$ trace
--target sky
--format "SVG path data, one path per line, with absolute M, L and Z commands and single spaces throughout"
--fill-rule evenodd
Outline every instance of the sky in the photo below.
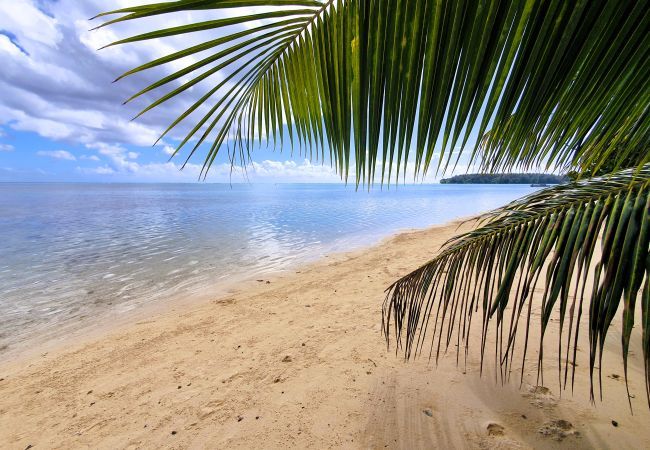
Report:
M 103 46 L 118 39 L 159 28 L 206 19 L 210 13 L 183 13 L 136 21 L 91 31 L 98 24 L 88 19 L 101 11 L 148 2 L 141 0 L 0 0 L 0 181 L 161 182 L 198 182 L 202 160 L 198 157 L 181 169 L 184 158 L 170 158 L 170 154 L 188 129 L 181 126 L 157 145 L 153 146 L 162 131 L 186 108 L 203 94 L 207 88 L 193 88 L 177 100 L 167 103 L 131 122 L 132 117 L 156 97 L 148 96 L 126 105 L 121 104 L 134 93 L 173 70 L 185 67 L 190 61 L 181 61 L 113 83 L 114 79 L 135 66 L 201 41 L 199 34 L 97 50 Z M 286 149 L 281 152 L 263 145 L 253 152 L 253 161 L 244 172 L 238 167 L 233 171 L 225 151 L 219 155 L 207 177 L 207 182 L 340 182 L 340 178 L 327 162 L 310 161 Z M 434 174 L 425 177 L 426 182 L 435 181 Z

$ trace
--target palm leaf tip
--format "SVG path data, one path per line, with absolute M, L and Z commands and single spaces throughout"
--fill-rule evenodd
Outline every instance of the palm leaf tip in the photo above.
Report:
M 540 191 L 484 216 L 484 225 L 449 241 L 438 256 L 422 267 L 401 279 L 389 288 L 383 308 L 382 329 L 389 343 L 392 335 L 407 359 L 422 353 L 429 345 L 429 357 L 437 358 L 454 343 L 468 355 L 471 325 L 480 319 L 481 337 L 480 350 L 482 367 L 488 341 L 488 331 L 493 324 L 496 367 L 504 381 L 510 377 L 516 349 L 523 349 L 521 375 L 523 381 L 526 354 L 534 325 L 533 318 L 539 316 L 538 378 L 544 376 L 542 368 L 545 331 L 555 316 L 559 329 L 557 349 L 559 383 L 566 389 L 569 378 L 574 383 L 579 338 L 588 327 L 591 397 L 595 396 L 593 378 L 597 366 L 599 380 L 602 369 L 601 361 L 606 336 L 615 317 L 621 318 L 622 351 L 626 382 L 630 338 L 634 325 L 637 299 L 641 299 L 643 361 L 646 375 L 646 388 L 650 393 L 650 307 L 649 293 L 650 251 L 650 164 L 638 170 L 621 171 L 605 178 L 597 178 Z M 539 286 L 542 295 L 532 295 Z

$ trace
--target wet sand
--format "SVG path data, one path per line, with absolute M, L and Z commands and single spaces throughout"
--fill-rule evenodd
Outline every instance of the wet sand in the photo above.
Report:
M 41 352 L 34 348 L 29 356 L 17 356 L 0 364 L 0 448 L 262 448 L 650 448 L 650 416 L 643 383 L 638 326 L 633 337 L 630 370 L 633 416 L 630 412 L 622 374 L 619 325 L 614 322 L 603 361 L 604 401 L 589 402 L 587 351 L 580 351 L 575 392 L 560 390 L 553 364 L 554 328 L 548 330 L 546 386 L 537 386 L 536 353 L 530 351 L 521 388 L 516 373 L 507 385 L 495 380 L 494 369 L 487 360 L 483 376 L 479 377 L 479 332 L 471 345 L 468 363 L 457 366 L 455 352 L 451 351 L 436 366 L 425 357 L 407 362 L 387 349 L 380 331 L 383 290 L 392 282 L 428 260 L 457 229 L 457 223 L 398 235 L 374 247 L 342 255 L 332 255 L 288 274 L 244 282 L 228 293 L 193 302 L 181 301 L 136 322 L 110 327 L 102 323 L 101 332 L 79 335 Z

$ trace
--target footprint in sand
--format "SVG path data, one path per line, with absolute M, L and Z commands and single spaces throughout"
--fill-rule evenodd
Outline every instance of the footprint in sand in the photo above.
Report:
M 571 423 L 562 419 L 558 419 L 560 420 L 556 420 L 545 422 L 538 430 L 539 433 L 545 436 L 550 437 L 558 441 L 562 441 L 565 438 L 569 436 L 579 436 L 579 432 L 575 429 Z
M 487 431 L 489 436 L 503 436 L 505 433 L 505 428 L 501 425 L 497 423 L 489 423 L 487 426 Z
M 521 394 L 525 397 L 530 399 L 530 404 L 539 408 L 547 409 L 556 406 L 557 402 L 551 391 L 547 387 L 541 386 L 531 386 L 527 393 Z
M 482 449 L 498 450 L 503 449 L 508 449 L 510 450 L 527 448 L 519 442 L 507 436 L 505 427 L 498 423 L 494 422 L 489 422 L 486 427 L 488 437 L 480 440 L 478 447 Z

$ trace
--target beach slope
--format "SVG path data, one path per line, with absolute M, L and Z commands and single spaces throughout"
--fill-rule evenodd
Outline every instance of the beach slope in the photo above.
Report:
M 334 255 L 279 277 L 245 282 L 228 295 L 189 305 L 178 305 L 152 317 L 22 360 L 4 361 L 0 367 L 0 448 L 387 448 L 392 449 L 455 448 L 650 448 L 650 419 L 644 390 L 638 335 L 633 343 L 630 377 L 634 416 L 630 413 L 622 373 L 619 326 L 615 322 L 603 361 L 604 400 L 589 403 L 587 353 L 581 352 L 574 393 L 559 389 L 551 350 L 557 346 L 553 327 L 548 333 L 550 374 L 544 387 L 536 384 L 535 351 L 531 352 L 521 388 L 516 375 L 506 386 L 495 380 L 493 365 L 487 360 L 482 378 L 479 374 L 479 335 L 472 344 L 468 363 L 457 365 L 455 351 L 450 350 L 437 367 L 425 357 L 407 362 L 387 348 L 379 329 L 385 287 L 426 261 L 457 231 L 457 223 L 425 230 L 400 234 L 374 247 L 343 255 Z

